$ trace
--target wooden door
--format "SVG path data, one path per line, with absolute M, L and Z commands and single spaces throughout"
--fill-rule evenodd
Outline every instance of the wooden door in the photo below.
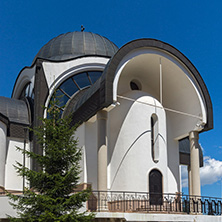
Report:
M 152 170 L 149 175 L 149 185 L 150 203 L 152 205 L 162 205 L 163 203 L 162 185 L 162 174 L 157 170 Z

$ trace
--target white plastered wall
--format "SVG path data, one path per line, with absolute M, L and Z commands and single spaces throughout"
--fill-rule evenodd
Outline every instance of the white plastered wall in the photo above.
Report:
M 163 192 L 168 192 L 167 154 L 166 145 L 167 141 L 166 136 L 166 118 L 164 109 L 156 108 L 155 105 L 162 107 L 157 100 L 145 92 L 139 91 L 131 91 L 123 96 L 137 100 L 135 102 L 124 99 L 120 99 L 117 101 L 121 104 L 109 112 L 108 130 L 108 145 L 109 149 L 108 158 L 108 166 L 109 178 L 108 189 L 118 191 L 128 191 L 147 192 L 149 191 L 148 180 L 149 174 L 152 169 L 157 169 L 163 174 Z M 158 163 L 154 163 L 151 153 L 151 117 L 154 113 L 158 116 L 158 121 L 159 135 L 158 135 L 160 154 Z M 153 106 L 149 106 L 143 103 L 153 104 Z M 176 183 L 175 180 L 170 183 Z
M 6 142 L 7 131 L 7 127 L 4 123 L 0 121 L 0 186 L 3 186 L 4 188 L 5 182 L 5 170 L 6 154 L 7 150 L 6 149 L 7 144 L 6 146 L 6 144 L 7 140 Z
M 80 126 L 79 126 L 75 133 L 74 137 L 77 141 L 78 139 L 78 146 L 82 151 L 82 158 L 80 162 L 81 172 L 79 176 L 80 176 L 80 184 L 82 183 L 86 183 L 87 179 L 87 176 L 85 170 L 86 169 L 85 162 L 86 164 L 85 157 L 85 125 L 84 123 Z
M 86 149 L 86 153 L 87 173 L 87 182 L 92 185 L 92 189 L 95 190 L 97 190 L 97 149 L 97 121 L 93 121 L 91 122 L 89 121 L 85 123 L 86 146 L 85 144 Z
M 22 148 L 23 150 L 24 146 L 24 141 L 23 139 L 11 138 L 7 138 L 8 147 L 7 152 L 6 160 L 5 175 L 5 188 L 9 190 L 14 190 L 21 191 L 23 188 L 23 178 L 17 174 L 16 170 L 14 166 L 15 164 L 16 166 L 16 162 L 23 164 L 23 154 L 16 149 L 16 147 Z M 25 163 L 26 161 L 26 167 L 30 168 L 30 159 L 26 157 Z M 30 148 L 30 143 L 26 143 L 26 149 L 29 150 Z
M 82 171 L 80 175 L 80 183 L 87 183 L 91 185 L 93 190 L 97 190 L 97 124 L 96 117 L 93 121 L 89 121 L 82 124 L 78 127 L 76 131 L 75 138 L 78 139 L 78 144 L 82 149 L 82 159 L 80 162 L 80 164 Z
M 174 139 L 174 135 L 175 135 L 172 129 L 172 123 L 170 119 L 169 119 L 167 115 L 168 114 L 166 111 L 167 121 L 167 149 L 168 167 L 168 177 L 169 183 L 168 190 L 169 188 L 169 193 L 180 192 L 181 189 L 180 184 L 181 186 L 180 177 L 180 171 L 179 164 L 180 166 L 179 159 L 179 143 L 178 141 Z M 177 183 L 171 183 L 171 181 L 177 181 Z

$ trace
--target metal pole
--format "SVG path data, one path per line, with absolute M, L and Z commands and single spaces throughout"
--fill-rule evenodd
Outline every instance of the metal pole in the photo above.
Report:
M 160 60 L 160 102 L 162 105 L 162 70 L 161 57 Z

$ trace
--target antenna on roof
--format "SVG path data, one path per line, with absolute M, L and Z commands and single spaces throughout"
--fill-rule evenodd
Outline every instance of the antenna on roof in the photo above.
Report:
M 82 33 L 85 29 L 85 28 L 82 24 L 81 26 L 81 31 Z

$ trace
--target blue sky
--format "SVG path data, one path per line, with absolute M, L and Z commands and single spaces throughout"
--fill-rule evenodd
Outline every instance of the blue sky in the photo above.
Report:
M 85 26 L 85 30 L 100 34 L 108 38 L 120 47 L 131 40 L 139 38 L 153 38 L 161 40 L 174 46 L 189 58 L 199 71 L 205 82 L 211 96 L 214 112 L 214 130 L 200 134 L 200 143 L 204 150 L 206 166 L 201 172 L 203 184 L 208 184 L 202 186 L 202 195 L 221 196 L 222 160 L 222 121 L 220 109 L 222 109 L 222 91 L 221 87 L 222 73 L 221 63 L 222 59 L 222 46 L 221 42 L 222 36 L 222 16 L 221 11 L 222 5 L 222 1 L 208 1 L 204 0 L 200 1 L 156 0 L 117 0 L 83 0 L 79 1 L 71 0 L 44 0 L 46 1 L 38 0 L 24 0 L 20 1 L 14 0 L 0 0 L 0 7 L 0 95 L 10 97 L 16 77 L 20 71 L 25 66 L 30 66 L 33 59 L 41 47 L 51 39 L 60 34 L 72 31 L 79 31 L 82 24 Z

